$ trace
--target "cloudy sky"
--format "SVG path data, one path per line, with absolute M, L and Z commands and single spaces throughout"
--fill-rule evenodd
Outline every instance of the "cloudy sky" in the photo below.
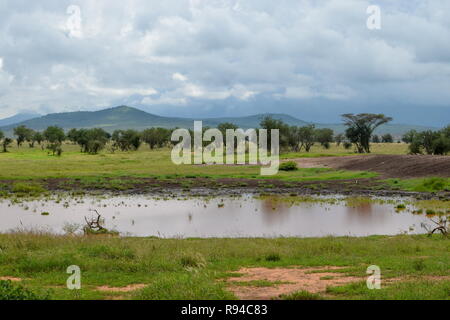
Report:
M 442 125 L 450 123 L 450 0 L 207 0 L 129 0 L 125 1 L 87 0 L 1 0 L 0 5 L 0 118 L 24 111 L 44 113 L 80 110 L 94 110 L 125 104 L 161 115 L 198 117 L 247 115 L 265 112 L 286 113 L 308 121 L 337 122 L 340 114 L 350 112 L 379 112 L 393 116 L 397 122 L 432 125 Z M 369 5 L 377 5 L 381 10 L 381 29 L 370 30 L 367 25 Z

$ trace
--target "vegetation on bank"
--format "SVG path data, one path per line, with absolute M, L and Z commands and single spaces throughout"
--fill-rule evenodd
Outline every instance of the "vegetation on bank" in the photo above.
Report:
M 410 191 L 423 192 L 429 192 L 450 191 L 450 178 L 429 177 L 431 178 L 404 179 L 389 179 L 388 182 L 390 186 L 398 189 Z
M 18 295 L 27 298 L 76 299 L 234 299 L 233 295 L 227 289 L 227 284 L 224 280 L 237 272 L 242 267 L 338 266 L 345 267 L 341 272 L 361 278 L 360 282 L 338 287 L 328 288 L 326 293 L 320 294 L 320 298 L 331 299 L 450 299 L 450 269 L 449 240 L 439 235 L 431 236 L 397 236 L 393 237 L 377 236 L 362 238 L 332 238 L 302 239 L 294 238 L 272 239 L 188 239 L 184 240 L 145 238 L 124 238 L 100 236 L 81 237 L 38 234 L 0 234 L 0 277 L 19 277 L 22 281 L 10 284 L 0 283 L 0 299 Z M 382 290 L 368 290 L 365 284 L 367 277 L 366 270 L 369 265 L 378 265 L 382 270 Z M 70 291 L 66 287 L 67 275 L 66 268 L 72 265 L 79 265 L 82 273 L 82 289 Z M 99 291 L 99 286 L 124 287 L 132 284 L 144 284 L 143 288 L 127 292 Z M 290 299 L 301 299 L 310 295 L 299 294 L 283 298 Z M 390 283 L 391 277 L 398 280 Z M 268 259 L 269 255 L 278 259 Z
M 9 153 L 0 153 L 0 192 L 3 196 L 7 193 L 12 193 L 16 195 L 33 195 L 42 193 L 46 191 L 46 185 L 52 184 L 51 179 L 56 178 L 65 180 L 62 186 L 67 185 L 65 189 L 76 186 L 87 189 L 124 190 L 131 189 L 140 183 L 139 178 L 153 178 L 162 182 L 200 179 L 206 179 L 210 186 L 220 185 L 219 180 L 224 178 L 247 179 L 257 179 L 263 182 L 274 179 L 287 182 L 317 181 L 374 178 L 377 174 L 370 172 L 361 172 L 337 170 L 322 168 L 302 168 L 290 171 L 281 171 L 275 176 L 264 177 L 259 174 L 259 166 L 250 165 L 238 166 L 216 165 L 207 166 L 191 165 L 185 165 L 177 166 L 172 163 L 170 156 L 170 149 L 166 148 L 152 150 L 142 145 L 137 151 L 129 152 L 117 151 L 113 153 L 105 151 L 96 154 L 80 153 L 79 146 L 63 142 L 62 147 L 64 151 L 60 157 L 49 157 L 46 151 L 39 148 L 22 147 L 12 146 Z M 379 182 L 386 187 L 401 190 L 424 192 L 449 191 L 449 178 L 420 178 L 418 179 L 391 179 Z M 285 160 L 296 158 L 315 156 L 345 156 L 353 154 L 333 143 L 327 151 L 320 146 L 312 146 L 310 153 L 302 152 L 285 154 L 280 157 Z M 406 154 L 408 147 L 405 143 L 395 143 L 383 144 L 372 144 L 372 152 L 378 154 Z M 185 181 L 186 186 L 190 185 L 190 181 Z M 241 188 L 246 185 L 242 182 Z

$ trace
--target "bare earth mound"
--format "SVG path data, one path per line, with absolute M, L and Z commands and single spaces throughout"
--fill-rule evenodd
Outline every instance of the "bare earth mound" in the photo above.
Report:
M 301 168 L 326 167 L 336 169 L 340 169 L 360 171 L 371 171 L 380 173 L 382 177 L 391 178 L 409 178 L 433 176 L 438 177 L 450 177 L 450 156 L 409 155 L 359 155 L 355 156 L 330 157 L 314 158 L 303 158 L 295 160 Z

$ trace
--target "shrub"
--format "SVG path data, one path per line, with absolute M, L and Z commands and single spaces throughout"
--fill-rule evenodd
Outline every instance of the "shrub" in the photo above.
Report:
M 272 262 L 276 262 L 281 260 L 281 256 L 277 253 L 272 253 L 268 255 L 265 258 L 266 261 Z
M 284 171 L 294 171 L 298 170 L 298 166 L 296 162 L 290 161 L 288 162 L 287 162 L 280 164 L 279 169 L 279 170 Z
M 205 266 L 206 265 L 206 261 L 205 260 L 201 254 L 184 254 L 180 259 L 180 264 L 181 264 L 183 268 L 189 269 L 196 268 L 201 268 Z
M 49 292 L 43 293 L 37 293 L 31 290 L 19 285 L 15 285 L 10 281 L 5 281 L 1 280 L 0 283 L 0 300 L 49 300 L 50 296 Z
M 21 195 L 27 195 L 36 196 L 40 194 L 45 192 L 44 188 L 41 185 L 37 184 L 17 183 L 15 183 L 12 188 L 12 192 Z
M 285 300 L 324 300 L 320 295 L 311 293 L 306 291 L 300 291 L 289 294 L 280 296 L 280 299 Z

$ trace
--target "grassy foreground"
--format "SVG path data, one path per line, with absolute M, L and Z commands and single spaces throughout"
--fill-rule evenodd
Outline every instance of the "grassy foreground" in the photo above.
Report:
M 50 299 L 235 299 L 224 280 L 242 267 L 341 266 L 347 267 L 339 272 L 361 277 L 361 281 L 339 287 L 329 287 L 326 292 L 313 297 L 331 299 L 450 299 L 450 241 L 440 236 L 398 236 L 392 237 L 376 236 L 364 238 L 329 238 L 307 239 L 290 238 L 278 239 L 193 239 L 179 240 L 144 238 L 69 237 L 27 234 L 0 235 L 0 277 L 15 277 L 23 280 L 10 284 L 0 281 L 0 299 L 6 297 L 12 289 L 25 292 L 24 297 Z M 368 290 L 366 286 L 366 270 L 369 265 L 378 265 L 381 269 L 382 281 L 393 278 L 398 280 L 389 284 L 383 282 L 381 290 Z M 67 274 L 66 270 L 69 265 L 78 265 L 81 269 L 82 289 L 73 291 L 66 289 Z M 139 289 L 127 292 L 101 292 L 98 286 L 123 287 L 132 284 L 140 284 Z M 301 300 L 305 293 L 290 296 Z M 257 285 L 271 285 L 264 282 Z

